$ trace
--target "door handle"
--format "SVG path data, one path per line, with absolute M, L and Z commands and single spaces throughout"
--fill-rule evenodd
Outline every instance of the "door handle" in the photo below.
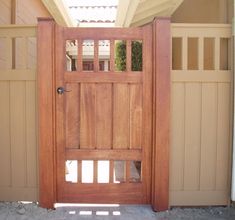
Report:
M 71 90 L 66 90 L 66 89 L 62 87 L 58 87 L 57 90 L 58 95 L 59 94 L 63 94 L 65 92 L 71 92 Z

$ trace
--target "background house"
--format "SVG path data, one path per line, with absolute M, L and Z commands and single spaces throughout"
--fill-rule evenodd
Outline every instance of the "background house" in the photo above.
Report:
M 36 81 L 36 31 L 37 17 L 52 17 L 62 26 L 89 26 L 94 25 L 127 27 L 144 25 L 157 16 L 171 16 L 172 20 L 172 86 L 170 168 L 170 205 L 228 205 L 230 198 L 232 135 L 232 74 L 231 25 L 233 14 L 233 0 L 167 0 L 157 1 L 151 0 L 129 1 L 121 1 L 117 8 L 117 14 L 116 21 L 112 20 L 108 22 L 82 19 L 78 21 L 76 15 L 76 10 L 95 10 L 90 6 L 85 9 L 80 6 L 66 6 L 66 1 L 44 0 L 0 0 L 0 122 L 0 200 L 38 200 L 37 128 Z M 83 70 L 93 69 L 90 57 L 92 42 L 84 42 L 84 57 Z M 68 69 L 76 68 L 74 48 L 77 42 L 68 42 Z M 99 43 L 103 51 L 103 59 L 100 63 L 100 68 L 105 70 L 110 67 L 104 54 L 109 54 L 105 49 L 108 43 L 104 41 Z M 14 27 L 9 27 L 10 24 L 19 25 Z M 102 6 L 96 10 L 105 10 Z

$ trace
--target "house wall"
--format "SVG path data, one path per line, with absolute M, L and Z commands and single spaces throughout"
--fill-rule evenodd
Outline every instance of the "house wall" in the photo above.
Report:
M 174 13 L 172 16 L 172 22 L 175 23 L 231 23 L 232 20 L 233 2 L 232 0 L 184 0 L 184 1 Z
M 0 0 L 0 25 L 5 24 L 10 24 L 11 22 L 11 0 Z
M 11 22 L 11 0 L 0 0 L 0 25 L 6 24 L 10 24 Z M 5 61 L 5 57 L 4 57 L 3 53 L 0 53 L 0 68 L 4 66 Z M 4 46 L 2 41 L 0 38 L 0 51 L 3 51 L 4 50 Z
M 41 1 L 42 0 L 16 0 L 16 24 L 37 24 L 37 18 L 40 17 L 51 17 L 49 13 Z

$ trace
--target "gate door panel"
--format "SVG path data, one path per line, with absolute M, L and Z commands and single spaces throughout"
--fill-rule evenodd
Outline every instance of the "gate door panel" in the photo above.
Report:
M 56 91 L 56 157 L 57 179 L 57 202 L 107 203 L 150 203 L 151 157 L 151 147 L 152 95 L 152 51 L 151 26 L 140 28 L 63 28 L 56 25 L 55 58 L 55 65 L 56 77 L 55 81 Z

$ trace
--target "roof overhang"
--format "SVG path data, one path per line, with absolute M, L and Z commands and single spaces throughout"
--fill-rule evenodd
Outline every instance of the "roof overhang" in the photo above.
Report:
M 129 27 L 140 26 L 150 22 L 155 18 L 153 17 L 170 17 L 183 1 L 184 0 L 119 0 L 119 5 L 118 5 L 116 21 L 115 26 L 120 27 Z
M 64 0 L 41 0 L 52 16 L 59 25 L 69 27 L 75 27 L 77 26 L 77 22 L 70 16 L 67 6 L 65 5 Z

